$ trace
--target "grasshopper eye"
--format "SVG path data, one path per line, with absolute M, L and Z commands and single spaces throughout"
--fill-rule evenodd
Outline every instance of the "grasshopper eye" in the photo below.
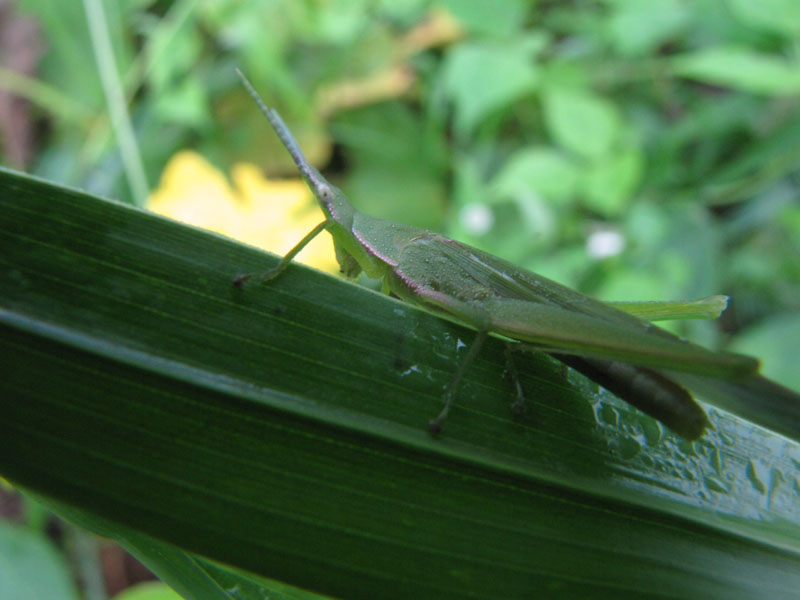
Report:
M 333 199 L 333 193 L 329 185 L 323 184 L 319 184 L 318 189 L 318 193 L 321 199 L 328 201 Z

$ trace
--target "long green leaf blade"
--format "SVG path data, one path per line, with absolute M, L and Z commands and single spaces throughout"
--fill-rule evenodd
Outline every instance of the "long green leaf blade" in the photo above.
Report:
M 795 481 L 800 475 L 799 445 L 719 411 L 711 410 L 712 430 L 696 443 L 686 443 L 579 377 L 565 379 L 558 363 L 543 355 L 524 361 L 522 384 L 531 400 L 527 416 L 511 415 L 512 386 L 503 379 L 502 344 L 490 341 L 467 377 L 442 439 L 432 439 L 425 430 L 455 363 L 460 340 L 469 341 L 473 333 L 374 293 L 298 266 L 289 269 L 277 285 L 238 292 L 229 284 L 234 273 L 270 267 L 274 257 L 131 208 L 0 170 L 1 364 L 0 474 L 35 491 L 200 555 L 307 589 L 347 598 L 520 598 L 547 592 L 574 597 L 794 597 L 800 587 L 800 512 Z

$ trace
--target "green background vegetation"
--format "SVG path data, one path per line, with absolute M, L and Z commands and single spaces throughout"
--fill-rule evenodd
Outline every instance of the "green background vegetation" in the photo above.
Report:
M 27 154 L 5 153 L 3 163 L 111 198 L 142 205 L 172 155 L 192 147 L 225 171 L 241 160 L 256 162 L 273 176 L 295 176 L 288 158 L 236 78 L 234 68 L 241 67 L 266 100 L 281 112 L 308 155 L 365 213 L 430 227 L 600 298 L 626 300 L 693 298 L 720 293 L 733 297 L 731 308 L 717 323 L 681 323 L 679 331 L 707 346 L 745 352 L 763 359 L 765 374 L 800 390 L 796 349 L 800 326 L 800 5 L 793 0 L 621 0 L 557 2 L 512 0 L 258 1 L 87 1 L 18 0 L 16 18 L 32 17 L 39 26 L 40 59 L 26 76 L 5 61 L 0 68 L 0 87 L 30 101 L 30 130 L 37 133 Z M 602 257 L 590 249 L 603 233 L 624 246 Z

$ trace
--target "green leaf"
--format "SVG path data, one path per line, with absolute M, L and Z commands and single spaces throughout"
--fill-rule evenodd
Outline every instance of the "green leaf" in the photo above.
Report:
M 513 197 L 526 193 L 534 193 L 552 201 L 566 201 L 574 195 L 578 180 L 579 170 L 573 162 L 555 149 L 546 147 L 524 149 L 513 154 L 494 180 L 495 193 L 501 196 Z
M 759 27 L 774 32 L 786 35 L 788 37 L 797 36 L 800 32 L 800 4 L 795 0 L 759 0 L 755 3 L 751 0 L 726 0 L 731 10 L 746 27 Z
M 309 12 L 308 16 L 312 19 L 310 23 L 310 32 L 316 40 L 321 40 L 325 43 L 333 45 L 351 43 L 357 40 L 359 36 L 363 36 L 368 24 L 367 20 L 371 9 L 371 3 L 367 0 L 333 0 L 317 7 L 317 9 Z
M 596 158 L 608 153 L 619 135 L 620 119 L 615 106 L 610 102 L 586 90 L 564 88 L 555 86 L 545 90 L 543 96 L 546 124 L 552 136 L 559 144 L 581 156 L 589 158 Z
M 611 217 L 619 215 L 625 210 L 632 198 L 633 194 L 641 179 L 645 158 L 638 149 L 629 149 L 615 154 L 603 156 L 593 162 L 589 167 L 583 180 L 584 202 L 591 209 L 602 216 Z
M 63 557 L 55 548 L 49 540 L 21 526 L 15 526 L 6 521 L 0 520 L 0 598 L 46 598 L 50 600 L 76 600 L 78 596 Z
M 461 347 L 474 333 L 376 293 L 296 265 L 272 284 L 238 291 L 230 283 L 234 273 L 274 266 L 273 256 L 138 210 L 0 169 L 0 353 L 4 374 L 0 381 L 0 474 L 17 484 L 155 540 L 252 573 L 330 595 L 351 598 L 528 598 L 543 591 L 566 597 L 791 597 L 800 587 L 800 504 L 794 482 L 800 475 L 800 446 L 716 409 L 711 411 L 712 428 L 701 440 L 689 444 L 585 380 L 538 353 L 517 364 L 529 402 L 527 415 L 513 416 L 514 387 L 504 379 L 503 343 L 491 339 L 469 371 L 442 437 L 434 440 L 426 431 L 427 418 L 435 416 Z
M 500 36 L 512 34 L 520 29 L 524 25 L 526 14 L 529 9 L 529 3 L 524 0 L 496 0 L 490 3 L 482 0 L 444 0 L 443 3 L 452 14 L 472 32 Z
M 673 70 L 676 75 L 698 80 L 707 83 L 758 94 L 777 95 L 795 94 L 800 92 L 800 64 L 791 62 L 774 55 L 765 54 L 734 46 L 719 46 L 676 57 L 672 61 Z
M 463 43 L 448 52 L 443 66 L 442 81 L 446 94 L 454 105 L 456 131 L 463 137 L 468 136 L 487 115 L 504 107 L 532 92 L 539 81 L 539 68 L 533 59 L 546 43 L 543 36 L 534 34 L 522 39 L 500 43 Z
M 164 122 L 169 122 L 199 129 L 211 119 L 208 108 L 208 101 L 205 91 L 200 82 L 194 79 L 187 79 L 173 87 L 165 88 L 154 104 L 155 115 Z
M 624 56 L 641 56 L 657 50 L 658 46 L 680 34 L 690 20 L 691 14 L 688 6 L 678 0 L 624 0 L 611 3 L 613 11 L 608 21 L 608 30 L 612 43 L 619 53 Z

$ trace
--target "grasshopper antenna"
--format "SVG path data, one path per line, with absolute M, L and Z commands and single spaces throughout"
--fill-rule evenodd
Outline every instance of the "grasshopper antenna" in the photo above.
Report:
M 264 114 L 290 154 L 297 167 L 305 179 L 309 180 L 314 186 L 318 185 L 321 179 L 302 152 L 287 126 L 276 110 L 268 107 L 241 70 L 237 68 L 236 72 L 250 95 Z

